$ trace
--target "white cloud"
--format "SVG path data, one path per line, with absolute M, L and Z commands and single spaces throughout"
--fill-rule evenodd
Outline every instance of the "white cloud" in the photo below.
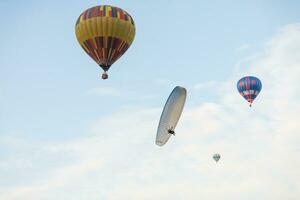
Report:
M 27 143 L 19 142 L 27 152 L 32 168 L 38 171 L 32 175 L 32 179 L 0 190 L 0 199 L 10 200 L 27 199 L 37 200 L 64 199 L 78 200 L 83 199 L 141 199 L 145 200 L 160 199 L 223 199 L 249 199 L 296 200 L 300 198 L 300 160 L 298 155 L 300 151 L 299 118 L 300 108 L 299 104 L 300 88 L 298 77 L 300 73 L 300 24 L 295 24 L 284 27 L 266 46 L 264 53 L 246 62 L 250 68 L 238 70 L 228 81 L 220 83 L 218 88 L 219 102 L 208 102 L 185 109 L 177 129 L 177 135 L 171 138 L 167 145 L 161 148 L 154 144 L 155 134 L 161 108 L 133 108 L 116 113 L 94 122 L 88 134 L 82 138 L 77 138 L 72 141 L 60 143 L 44 143 L 38 140 L 39 147 L 43 146 L 40 151 L 27 147 L 33 144 L 31 140 Z M 247 102 L 237 93 L 235 84 L 240 77 L 247 74 L 257 75 L 263 81 L 263 89 L 252 108 L 248 107 Z M 55 165 L 46 160 L 50 166 L 41 168 L 35 167 L 40 165 L 45 156 L 51 157 Z M 221 153 L 222 159 L 216 164 L 211 157 L 216 152 Z M 200 89 L 204 87 L 200 84 L 194 87 Z M 16 148 L 15 144 L 7 148 Z M 21 154 L 17 159 L 25 156 Z

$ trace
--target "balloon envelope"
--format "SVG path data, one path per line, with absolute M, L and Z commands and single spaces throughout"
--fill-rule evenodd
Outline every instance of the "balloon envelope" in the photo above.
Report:
M 250 104 L 251 107 L 251 105 L 260 92 L 262 88 L 262 84 L 260 80 L 258 78 L 251 76 L 247 76 L 242 78 L 237 82 L 237 88 L 239 92 Z
M 213 158 L 217 163 L 221 157 L 220 154 L 215 154 L 214 153 Z
M 186 93 L 187 93 L 185 88 L 178 86 L 176 86 L 173 90 L 169 96 L 165 105 L 160 119 L 156 137 L 156 144 L 159 146 L 163 146 L 168 140 L 173 133 L 174 135 L 174 130 L 182 113 L 186 98 Z
M 125 11 L 120 8 L 107 5 L 102 5 L 100 6 L 96 6 L 88 9 L 81 14 L 78 19 L 75 26 L 75 31 L 77 39 L 81 46 L 88 55 L 105 71 L 109 69 L 111 65 L 125 53 L 133 41 L 135 34 L 135 25 L 133 20 L 131 16 Z

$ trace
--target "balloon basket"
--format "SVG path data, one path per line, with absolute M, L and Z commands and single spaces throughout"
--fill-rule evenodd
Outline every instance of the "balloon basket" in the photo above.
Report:
M 103 72 L 102 77 L 103 80 L 108 79 L 108 74 L 105 72 Z

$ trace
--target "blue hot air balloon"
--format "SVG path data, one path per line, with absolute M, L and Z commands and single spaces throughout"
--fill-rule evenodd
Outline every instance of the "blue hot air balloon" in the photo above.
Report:
M 242 78 L 237 82 L 237 88 L 239 92 L 250 104 L 250 108 L 254 100 L 258 95 L 260 92 L 262 88 L 262 84 L 260 80 L 258 78 L 251 76 L 246 76 Z

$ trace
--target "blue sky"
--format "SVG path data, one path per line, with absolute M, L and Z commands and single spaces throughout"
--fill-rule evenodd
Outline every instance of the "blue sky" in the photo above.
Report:
M 1 1 L 0 6 L 2 25 L 0 36 L 0 145 L 0 195 L 1 199 L 71 199 L 82 199 L 76 190 L 89 199 L 119 199 L 123 196 L 129 199 L 147 199 L 132 191 L 138 190 L 147 194 L 158 188 L 166 188 L 170 184 L 182 191 L 175 199 L 193 199 L 202 197 L 208 199 L 260 199 L 259 195 L 273 179 L 283 180 L 285 186 L 280 191 L 282 199 L 299 199 L 300 185 L 288 174 L 281 174 L 283 168 L 293 173 L 300 160 L 295 158 L 293 166 L 287 164 L 284 157 L 300 151 L 294 146 L 300 138 L 294 131 L 300 126 L 295 122 L 299 119 L 295 112 L 299 111 L 299 89 L 296 74 L 299 74 L 299 10 L 300 2 L 294 1 L 119 1 Z M 79 14 L 88 8 L 100 4 L 109 4 L 123 8 L 132 15 L 136 24 L 136 38 L 126 54 L 113 65 L 109 72 L 110 78 L 105 81 L 101 80 L 101 71 L 79 46 L 75 36 L 74 25 Z M 181 132 L 162 149 L 154 145 L 155 132 L 161 109 L 169 93 L 178 84 L 188 89 L 186 109 L 178 128 Z M 236 81 L 245 74 L 257 75 L 263 81 L 263 90 L 250 112 L 244 100 L 238 94 L 235 87 Z M 246 176 L 250 163 L 262 167 L 268 175 L 267 165 L 261 157 L 275 151 L 284 159 L 277 161 L 275 156 L 268 160 L 278 167 L 259 183 L 251 179 L 261 174 L 253 172 L 251 177 Z M 214 150 L 226 151 L 229 158 L 217 167 L 209 164 Z M 233 191 L 222 182 L 221 177 L 234 185 L 245 185 L 235 197 Z M 148 198 L 162 199 L 174 199 L 172 195 L 162 191 Z M 218 181 L 220 188 L 220 196 L 206 192 L 214 189 L 213 181 Z M 208 187 L 203 193 L 190 192 L 202 183 Z M 232 169 L 238 172 L 235 178 L 227 175 Z M 272 196 L 268 192 L 262 197 L 276 199 L 280 195 Z M 183 188 L 181 182 L 195 186 Z M 149 166 L 153 166 L 157 173 L 152 174 Z M 75 184 L 73 179 L 82 183 L 81 187 Z M 148 152 L 142 157 L 136 152 Z M 177 171 L 182 174 L 177 176 L 171 173 Z M 165 181 L 159 182 L 160 176 L 164 176 Z M 269 187 L 273 189 L 280 187 L 276 184 Z M 202 172 L 216 174 L 211 177 Z M 142 174 L 139 180 L 136 176 L 137 172 Z M 110 179 L 109 173 L 117 175 Z M 236 166 L 233 161 L 240 160 Z M 202 180 L 198 183 L 195 176 Z M 286 134 L 283 139 L 281 131 Z M 254 127 L 247 130 L 243 127 Z M 243 161 L 244 156 L 250 158 Z M 282 90 L 283 95 L 277 93 Z

